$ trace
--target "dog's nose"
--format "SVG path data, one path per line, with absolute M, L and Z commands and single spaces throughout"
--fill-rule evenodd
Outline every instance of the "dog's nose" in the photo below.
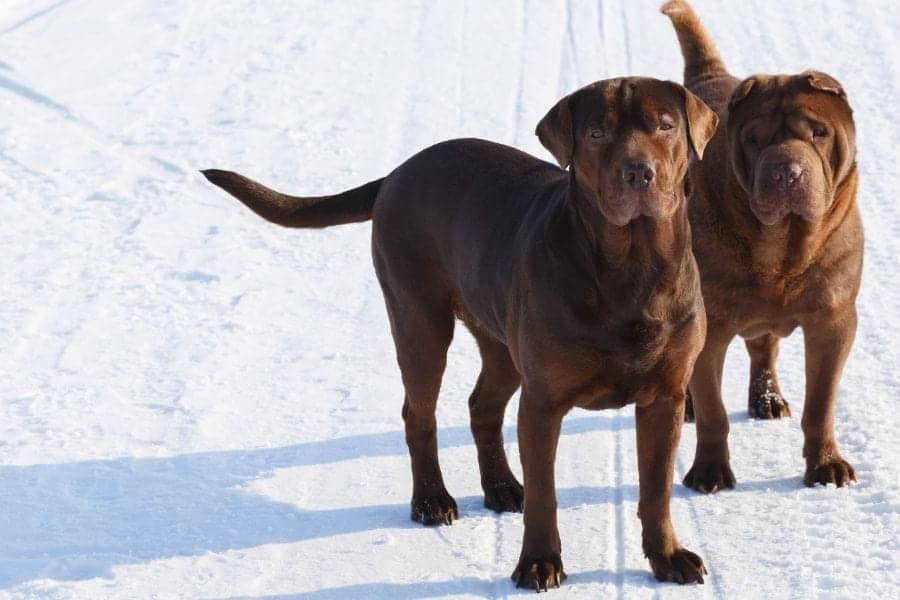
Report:
M 647 188 L 655 176 L 655 172 L 651 166 L 643 162 L 636 162 L 626 165 L 622 170 L 622 175 L 623 181 L 635 189 L 643 189 Z
M 794 186 L 801 177 L 803 173 L 803 169 L 799 163 L 795 162 L 786 162 L 773 165 L 771 172 L 771 177 L 773 181 L 784 189 L 788 189 Z

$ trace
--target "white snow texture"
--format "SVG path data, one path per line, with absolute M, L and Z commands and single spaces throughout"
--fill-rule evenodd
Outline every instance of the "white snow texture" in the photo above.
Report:
M 681 80 L 682 61 L 671 25 L 653 0 L 548 1 L 380 0 L 3 0 L 0 4 L 0 464 L 0 596 L 62 598 L 368 598 L 501 597 L 520 594 L 509 579 L 520 549 L 522 517 L 484 509 L 466 403 L 480 366 L 477 348 L 458 326 L 438 407 L 440 457 L 449 491 L 458 499 L 461 519 L 450 527 L 426 528 L 408 520 L 411 478 L 401 419 L 402 390 L 383 302 L 371 265 L 368 223 L 317 231 L 286 230 L 265 222 L 203 179 L 198 168 L 233 169 L 286 192 L 312 194 L 342 191 L 383 175 L 418 150 L 440 140 L 471 136 L 507 143 L 549 160 L 532 131 L 556 99 L 588 82 L 629 73 Z M 837 440 L 860 480 L 848 489 L 803 487 L 800 424 L 804 384 L 801 332 L 783 342 L 778 372 L 795 417 L 777 422 L 749 420 L 745 411 L 748 362 L 741 342 L 729 352 L 724 385 L 737 489 L 708 496 L 692 493 L 679 484 L 694 455 L 694 426 L 685 426 L 678 456 L 672 519 L 683 544 L 703 556 L 710 572 L 704 587 L 656 583 L 640 548 L 633 409 L 568 415 L 557 461 L 559 520 L 568 580 L 555 597 L 897 598 L 900 503 L 899 343 L 900 186 L 897 115 L 900 15 L 895 0 L 694 1 L 733 74 L 824 69 L 844 83 L 854 107 L 859 141 L 860 200 L 867 237 L 858 336 L 842 380 L 837 411 Z M 506 448 L 520 477 L 513 398 L 507 413 Z

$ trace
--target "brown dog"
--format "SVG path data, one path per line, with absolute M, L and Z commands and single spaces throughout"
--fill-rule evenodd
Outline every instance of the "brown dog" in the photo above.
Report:
M 446 141 L 418 153 L 386 177 L 348 192 L 324 198 L 287 197 L 231 172 L 205 171 L 206 177 L 268 220 L 288 227 L 320 227 L 373 219 L 373 261 L 384 294 L 406 394 L 403 415 L 413 474 L 412 518 L 425 524 L 449 524 L 458 517 L 456 504 L 445 488 L 437 454 L 435 408 L 455 319 L 462 319 L 477 340 L 484 364 L 469 403 L 486 507 L 501 512 L 524 510 L 525 529 L 521 556 L 512 577 L 518 586 L 546 589 L 564 580 L 556 513 L 554 461 L 563 416 L 574 407 L 601 409 L 635 403 L 644 551 L 658 580 L 702 583 L 702 559 L 678 544 L 669 516 L 674 458 L 683 418 L 684 391 L 706 327 L 684 198 L 683 182 L 692 152 L 699 158 L 718 124 L 714 113 L 679 84 L 632 77 L 594 83 L 561 100 L 538 125 L 536 133 L 564 170 L 509 147 L 478 140 Z M 518 421 L 518 439 L 524 474 L 524 491 L 509 468 L 503 447 L 502 422 L 505 406 L 521 383 L 522 389 Z
M 721 397 L 721 379 L 726 349 L 735 335 L 744 337 L 751 360 L 749 411 L 754 418 L 776 418 L 791 415 L 779 389 L 775 366 L 779 338 L 789 335 L 798 325 L 803 328 L 806 358 L 806 397 L 802 422 L 807 485 L 835 483 L 839 488 L 855 478 L 854 470 L 839 454 L 834 435 L 834 414 L 837 385 L 856 331 L 855 301 L 860 283 L 863 252 L 863 232 L 856 201 L 857 177 L 854 124 L 846 94 L 838 82 L 824 73 L 809 71 L 796 75 L 757 75 L 740 82 L 728 73 L 707 33 L 686 1 L 674 0 L 661 7 L 674 23 L 685 60 L 684 84 L 716 110 L 724 123 L 709 145 L 707 159 L 693 166 L 690 174 L 695 188 L 690 209 L 695 255 L 699 265 L 708 320 L 707 339 L 689 384 L 697 423 L 697 449 L 694 464 L 683 483 L 704 493 L 735 486 L 727 447 L 728 421 Z

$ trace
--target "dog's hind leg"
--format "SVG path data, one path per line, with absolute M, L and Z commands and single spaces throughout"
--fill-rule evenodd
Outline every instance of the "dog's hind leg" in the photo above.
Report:
M 405 391 L 405 398 L 402 413 L 405 424 L 405 435 L 410 454 L 413 480 L 413 492 L 411 504 L 411 518 L 426 525 L 451 524 L 458 516 L 457 504 L 445 488 L 438 460 L 435 411 L 442 377 L 446 363 L 446 353 L 453 336 L 454 316 L 449 304 L 437 301 L 423 293 L 417 294 L 385 290 L 386 302 Z
M 721 386 L 726 353 L 732 334 L 708 324 L 705 346 L 696 360 L 690 382 L 690 392 L 695 413 L 697 441 L 694 462 L 683 481 L 685 486 L 704 493 L 711 493 L 721 489 L 733 488 L 736 480 L 730 467 L 727 438 L 729 431 L 728 417 L 721 396 Z
M 482 360 L 482 368 L 475 387 L 469 399 L 470 421 L 472 433 L 477 447 L 482 486 L 485 496 L 484 505 L 497 512 L 521 512 L 524 497 L 523 488 L 510 469 L 504 448 L 502 428 L 505 409 L 511 397 L 520 385 L 521 377 L 516 368 L 505 345 L 486 334 L 473 329 L 472 332 L 478 344 Z
M 748 411 L 751 417 L 762 419 L 774 419 L 791 416 L 791 412 L 788 404 L 782 395 L 779 387 L 775 365 L 778 352 L 779 339 L 775 335 L 768 334 L 744 341 L 751 360 L 748 400 Z

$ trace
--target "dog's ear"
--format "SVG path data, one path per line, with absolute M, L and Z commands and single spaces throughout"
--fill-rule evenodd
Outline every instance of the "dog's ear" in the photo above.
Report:
M 730 111 L 743 101 L 750 96 L 754 88 L 758 88 L 762 86 L 761 76 L 753 76 L 742 81 L 731 95 L 728 106 Z
M 698 160 L 702 160 L 704 150 L 716 131 L 719 121 L 717 114 L 705 103 L 698 97 L 684 87 L 680 86 L 682 90 L 685 103 L 685 113 L 688 126 L 688 138 L 692 148 Z
M 571 163 L 574 150 L 574 143 L 573 122 L 571 110 L 572 95 L 568 95 L 560 100 L 541 120 L 537 126 L 535 132 L 541 143 L 554 157 L 561 168 L 566 169 Z
M 824 73 L 817 71 L 809 70 L 802 73 L 801 76 L 805 77 L 810 86 L 815 89 L 835 94 L 846 101 L 847 95 L 840 83 L 832 77 Z
M 833 170 L 833 178 L 836 185 L 844 181 L 855 166 L 856 156 L 855 129 L 852 109 L 849 104 L 847 95 L 841 84 L 834 77 L 822 72 L 808 69 L 799 75 L 812 89 L 837 96 L 846 111 L 847 114 L 833 113 L 830 120 L 834 128 L 831 163 Z

